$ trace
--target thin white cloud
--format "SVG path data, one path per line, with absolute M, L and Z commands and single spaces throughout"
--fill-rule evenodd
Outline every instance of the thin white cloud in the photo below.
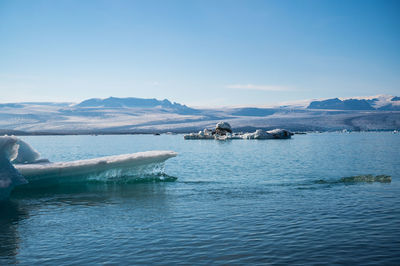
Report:
M 293 89 L 286 86 L 272 85 L 264 85 L 246 84 L 230 84 L 232 85 L 227 85 L 226 88 L 231 89 L 249 90 L 268 91 L 289 91 Z

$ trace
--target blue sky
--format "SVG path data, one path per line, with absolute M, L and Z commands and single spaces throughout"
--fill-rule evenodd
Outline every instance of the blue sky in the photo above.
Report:
M 317 98 L 362 96 L 381 94 L 400 95 L 400 1 L 253 1 L 89 1 L 10 1 L 0 0 L 0 102 L 29 101 L 79 101 L 89 98 L 120 97 L 167 98 L 173 101 L 196 106 L 265 105 L 278 102 Z

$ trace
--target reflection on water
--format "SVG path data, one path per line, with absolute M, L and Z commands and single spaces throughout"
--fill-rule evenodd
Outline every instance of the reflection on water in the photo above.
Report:
M 17 229 L 20 221 L 28 217 L 27 211 L 16 201 L 5 201 L 0 203 L 0 265 L 13 264 L 17 262 L 15 258 L 18 250 L 20 241 Z
M 89 182 L 63 184 L 44 187 L 24 189 L 17 189 L 13 192 L 12 197 L 14 200 L 33 199 L 39 200 L 46 203 L 61 202 L 72 204 L 77 204 L 91 206 L 95 205 L 112 203 L 114 198 L 123 198 L 138 199 L 150 197 L 162 197 L 164 194 L 165 188 L 160 181 L 121 184 L 117 183 Z
M 172 181 L 170 179 L 164 183 L 159 180 L 142 180 L 138 183 L 124 183 L 126 184 L 97 182 L 87 183 L 74 183 L 27 189 L 18 189 L 12 192 L 12 200 L 0 202 L 0 265 L 14 264 L 18 263 L 17 257 L 20 246 L 20 224 L 24 223 L 22 234 L 33 234 L 38 232 L 32 232 L 29 223 L 39 218 L 44 215 L 62 217 L 68 220 L 71 216 L 67 210 L 72 210 L 78 206 L 85 208 L 90 207 L 90 208 L 117 205 L 121 206 L 122 202 L 128 202 L 132 206 L 138 206 L 142 208 L 146 206 L 150 208 L 156 205 L 160 212 L 168 212 L 168 203 L 165 184 Z M 41 228 L 43 235 L 49 233 L 45 228 Z

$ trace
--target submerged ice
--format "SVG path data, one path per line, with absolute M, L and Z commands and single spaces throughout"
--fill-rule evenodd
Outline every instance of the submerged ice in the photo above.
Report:
M 374 176 L 374 175 L 369 174 L 367 175 L 360 175 L 356 176 L 344 177 L 340 179 L 340 182 L 345 183 L 351 183 L 362 182 L 371 183 L 376 182 L 385 183 L 389 183 L 393 180 L 391 180 L 391 176 L 387 175 L 378 175 Z
M 137 176 L 154 172 L 157 169 L 168 159 L 176 156 L 177 153 L 170 151 L 152 151 L 142 152 L 112 156 L 66 162 L 50 162 L 46 159 L 40 158 L 40 154 L 27 143 L 16 137 L 12 136 L 0 136 L 0 200 L 7 199 L 15 186 L 29 183 L 38 184 L 48 182 L 91 180 L 90 179 L 100 180 L 118 178 L 122 178 L 126 176 Z

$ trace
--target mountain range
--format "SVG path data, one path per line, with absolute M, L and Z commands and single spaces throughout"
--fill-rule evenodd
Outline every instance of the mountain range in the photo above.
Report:
M 266 108 L 258 107 L 231 107 L 207 109 L 189 107 L 185 105 L 167 100 L 132 98 L 121 98 L 111 97 L 104 99 L 93 98 L 77 103 L 37 102 L 5 103 L 0 104 L 0 134 L 109 134 L 171 132 L 182 133 L 212 127 L 221 120 L 229 122 L 236 131 L 249 131 L 259 128 L 263 129 L 284 128 L 294 131 L 329 131 L 346 129 L 351 130 L 398 130 L 400 126 L 400 97 L 385 95 L 371 97 L 358 97 L 341 99 L 337 98 L 329 99 L 302 101 L 302 104 L 295 103 L 284 105 L 278 105 Z
M 379 96 L 374 98 L 360 99 L 345 99 L 341 100 L 337 98 L 330 99 L 317 101 L 312 101 L 307 108 L 312 109 L 320 109 L 343 110 L 379 110 L 400 111 L 400 97 L 385 96 Z

